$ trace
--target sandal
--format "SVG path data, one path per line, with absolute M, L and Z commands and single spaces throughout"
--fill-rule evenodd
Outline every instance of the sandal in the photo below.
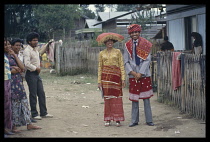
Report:
M 110 121 L 106 121 L 105 124 L 105 126 L 110 126 L 111 122 L 110 124 Z
M 116 121 L 116 126 L 119 127 L 121 126 L 120 121 Z
M 41 127 L 37 126 L 31 124 L 27 125 L 27 130 L 37 130 L 37 129 L 42 129 Z M 29 126 L 29 125 L 31 125 Z M 29 128 L 30 127 L 30 128 Z

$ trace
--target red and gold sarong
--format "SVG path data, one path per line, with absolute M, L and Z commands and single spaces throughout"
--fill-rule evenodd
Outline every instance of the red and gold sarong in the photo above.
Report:
M 121 73 L 120 68 L 116 66 L 103 66 L 101 78 L 101 82 L 103 90 L 104 96 L 105 97 L 111 98 L 116 97 L 122 96 L 122 88 Z
M 118 121 L 124 121 L 124 115 L 122 97 L 123 93 L 122 92 L 122 88 L 121 73 L 120 68 L 116 66 L 103 66 L 102 71 L 101 81 L 104 97 L 104 121 L 111 121 L 109 120 Z
M 135 78 L 129 78 L 129 84 L 130 82 L 129 91 L 129 100 L 134 101 L 138 101 L 140 99 L 147 99 L 153 96 L 153 93 L 151 81 L 150 77 L 143 77 L 141 78 L 137 81 L 136 82 Z

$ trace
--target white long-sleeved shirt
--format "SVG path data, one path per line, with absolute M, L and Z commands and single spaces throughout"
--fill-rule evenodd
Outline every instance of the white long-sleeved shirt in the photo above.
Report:
M 40 61 L 39 52 L 37 51 L 37 47 L 33 48 L 29 45 L 25 48 L 25 49 L 23 53 L 25 67 L 26 69 L 31 71 L 35 71 L 38 66 L 40 69 Z

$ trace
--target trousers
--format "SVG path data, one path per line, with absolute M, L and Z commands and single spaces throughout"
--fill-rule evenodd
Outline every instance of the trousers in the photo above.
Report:
M 131 123 L 138 123 L 139 121 L 139 100 L 138 102 L 134 101 L 132 101 L 132 105 L 131 118 Z M 150 103 L 150 99 L 143 99 L 144 103 L 144 108 L 145 118 L 146 122 L 153 122 L 152 117 L 152 113 Z
M 47 115 L 46 101 L 45 92 L 44 92 L 42 80 L 39 75 L 37 71 L 30 72 L 28 69 L 26 72 L 25 78 L 29 88 L 29 100 L 30 104 L 31 112 L 32 117 L 34 117 L 38 116 L 38 112 L 36 107 L 37 103 L 37 97 L 38 97 L 40 112 L 40 116 L 44 116 Z

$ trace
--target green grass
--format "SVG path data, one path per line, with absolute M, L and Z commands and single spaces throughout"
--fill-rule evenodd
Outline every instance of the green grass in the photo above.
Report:
M 50 83 L 56 83 L 61 85 L 64 84 L 68 83 L 69 84 L 74 84 L 74 82 L 81 84 L 91 83 L 92 84 L 97 84 L 97 77 L 96 75 L 86 74 L 80 74 L 72 76 L 68 75 L 64 76 L 60 76 L 55 74 L 50 74 L 50 70 L 48 69 L 42 69 L 42 72 L 40 74 L 41 78 L 44 80 L 42 81 L 46 80 Z

